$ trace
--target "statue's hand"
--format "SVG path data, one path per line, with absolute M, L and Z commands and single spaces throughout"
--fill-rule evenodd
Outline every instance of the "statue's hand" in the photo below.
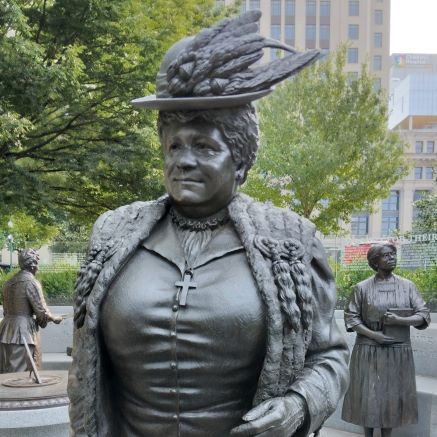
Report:
M 51 319 L 55 324 L 59 324 L 65 319 L 61 316 L 54 316 Z
M 404 324 L 404 318 L 390 312 L 386 312 L 384 315 L 384 324 L 387 325 L 400 325 Z
M 243 418 L 246 423 L 238 426 L 231 430 L 230 437 L 291 437 L 299 427 L 304 423 L 307 409 L 305 400 L 298 394 L 274 398 L 265 401 L 248 412 Z
M 392 337 L 391 337 L 384 335 L 382 331 L 374 331 L 371 338 L 375 341 L 380 344 L 393 344 L 397 342 L 397 340 Z

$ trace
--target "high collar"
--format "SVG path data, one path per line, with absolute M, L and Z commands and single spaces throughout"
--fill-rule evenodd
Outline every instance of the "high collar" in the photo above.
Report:
M 185 259 L 182 248 L 175 230 L 174 225 L 168 213 L 156 226 L 149 237 L 143 242 L 142 246 L 149 250 L 154 252 L 176 265 L 182 273 L 185 269 Z M 231 223 L 229 222 L 216 231 L 211 241 L 205 249 L 201 256 L 194 263 L 193 268 L 197 268 L 204 265 L 217 258 L 224 256 L 225 254 L 243 249 L 243 246 Z

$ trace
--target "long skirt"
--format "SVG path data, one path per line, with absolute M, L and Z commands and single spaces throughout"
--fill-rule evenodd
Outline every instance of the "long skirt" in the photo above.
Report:
M 418 418 L 414 363 L 412 350 L 410 344 L 384 345 L 355 344 L 352 354 L 350 365 L 350 385 L 344 399 L 342 414 L 343 420 L 358 425 L 371 428 L 392 428 L 409 424 L 417 423 Z
M 31 366 L 27 355 L 26 350 L 24 345 L 16 344 L 12 344 L 0 343 L 0 373 L 5 373 L 22 372 L 30 370 Z M 34 359 L 37 358 L 36 360 L 37 366 L 40 360 L 40 359 L 35 356 L 35 349 L 36 349 L 34 345 L 29 345 L 29 348 L 32 354 Z

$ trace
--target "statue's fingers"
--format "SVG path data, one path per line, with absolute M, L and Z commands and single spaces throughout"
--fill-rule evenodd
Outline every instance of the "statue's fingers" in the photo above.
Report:
M 283 418 L 281 414 L 276 410 L 270 410 L 264 415 L 237 427 L 232 430 L 230 436 L 233 437 L 251 437 L 256 436 L 269 430 L 273 432 L 272 436 L 275 435 L 273 431 L 277 426 L 281 424 Z
M 243 420 L 246 421 L 252 421 L 265 415 L 271 408 L 272 402 L 269 400 L 267 400 L 258 405 L 249 411 L 243 416 Z

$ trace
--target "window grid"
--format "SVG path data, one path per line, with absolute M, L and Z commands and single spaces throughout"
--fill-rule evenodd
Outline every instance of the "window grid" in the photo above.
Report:
M 250 0 L 249 3 L 249 9 L 252 10 L 256 9 L 260 9 L 260 0 Z
M 415 146 L 415 153 L 419 154 L 422 153 L 423 153 L 423 141 L 416 141 Z
M 316 0 L 306 0 L 306 16 L 309 17 L 315 17 L 316 15 Z
M 433 180 L 434 178 L 434 168 L 432 167 L 426 167 L 425 170 L 425 179 L 429 180 Z
M 381 231 L 383 236 L 391 235 L 394 230 L 399 229 L 399 200 L 400 194 L 398 190 L 392 190 L 387 198 L 382 201 L 382 224 Z
M 274 17 L 280 17 L 281 15 L 281 1 L 279 0 L 271 0 L 271 16 Z
M 348 63 L 351 64 L 357 64 L 358 62 L 358 48 L 348 48 Z
M 378 9 L 374 11 L 374 24 L 377 25 L 382 25 L 383 23 L 383 11 Z
M 286 42 L 295 40 L 295 25 L 293 24 L 286 24 L 284 27 L 285 40 Z
M 348 38 L 351 40 L 358 40 L 359 38 L 359 25 L 355 24 L 349 24 L 348 29 Z
M 291 16 L 295 16 L 295 0 L 285 0 L 285 15 L 289 17 Z
M 363 236 L 368 234 L 369 216 L 368 214 L 354 214 L 351 218 L 351 232 L 352 236 Z
M 242 14 L 246 12 L 247 8 L 246 4 L 246 0 L 242 0 L 240 7 L 240 13 Z
M 349 0 L 349 16 L 359 16 L 359 0 Z
M 373 89 L 376 93 L 377 92 L 381 90 L 382 83 L 381 85 L 381 78 L 376 78 L 374 79 L 373 80 Z
M 425 195 L 429 194 L 429 191 L 427 190 L 415 190 L 413 196 L 413 201 L 414 203 L 422 199 Z M 413 204 L 413 219 L 415 219 L 417 218 L 419 214 L 419 210 L 415 204 Z
M 330 25 L 320 25 L 320 41 L 328 41 L 330 38 Z
M 435 147 L 435 142 L 433 141 L 427 141 L 426 152 L 429 153 L 434 153 Z
M 423 168 L 421 167 L 415 167 L 414 172 L 414 179 L 419 180 L 423 179 L 422 178 Z
M 309 41 L 315 41 L 316 37 L 316 26 L 312 24 L 308 24 L 307 26 L 306 24 L 306 40 Z
M 374 35 L 374 47 L 377 48 L 382 48 L 382 33 L 380 32 L 376 32 Z
M 373 60 L 373 70 L 376 71 L 381 71 L 382 69 L 382 56 L 380 55 L 374 55 Z
M 280 40 L 281 38 L 281 26 L 278 24 L 272 24 L 271 27 L 271 37 L 276 40 Z M 276 52 L 276 49 L 275 50 Z
M 320 16 L 323 17 L 329 17 L 330 15 L 330 1 L 325 0 L 321 0 L 320 3 Z

